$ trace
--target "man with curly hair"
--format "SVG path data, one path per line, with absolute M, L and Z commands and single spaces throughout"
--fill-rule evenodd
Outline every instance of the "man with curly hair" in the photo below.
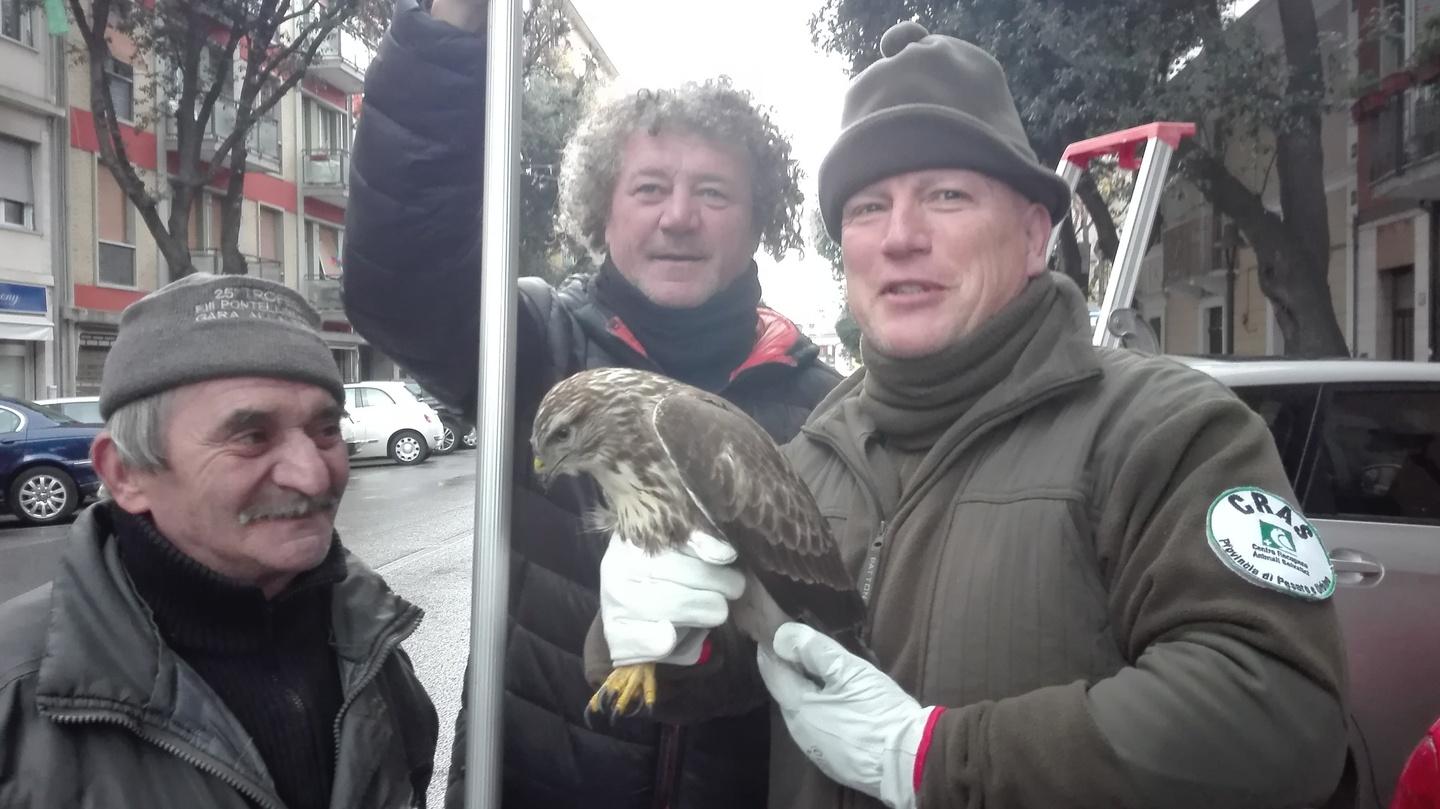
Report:
M 519 298 L 509 639 L 507 643 L 502 801 L 506 809 L 760 807 L 766 802 L 769 727 L 765 708 L 681 727 L 635 718 L 586 724 L 585 709 L 591 691 L 581 662 L 587 627 L 600 609 L 599 566 L 631 565 L 630 575 L 646 593 L 676 583 L 717 593 L 725 586 L 706 578 L 714 567 L 689 558 L 627 559 L 606 550 L 610 537 L 585 525 L 599 494 L 589 482 L 566 479 L 544 490 L 533 476 L 528 438 L 539 400 L 556 382 L 584 369 L 620 366 L 658 371 L 726 397 L 757 419 L 778 442 L 793 438 L 810 411 L 840 379 L 792 323 L 763 306 L 754 255 L 761 245 L 776 258 L 799 243 L 799 173 L 785 137 L 747 95 L 721 80 L 641 93 L 599 106 L 569 145 L 561 174 L 566 221 L 575 236 L 605 258 L 598 274 L 552 287 L 537 278 L 522 279 Z M 443 400 L 475 415 L 482 162 L 479 137 L 484 125 L 485 0 L 436 0 L 428 13 L 413 0 L 398 0 L 395 19 L 370 70 L 356 145 L 347 225 L 345 303 L 354 326 Z M 614 655 L 664 659 L 676 677 L 717 665 L 727 650 L 710 648 L 706 630 L 721 619 L 724 607 L 671 623 L 646 620 L 642 604 L 608 604 L 605 609 L 627 630 L 607 637 Z M 463 708 L 452 757 L 447 806 L 462 805 L 465 747 Z

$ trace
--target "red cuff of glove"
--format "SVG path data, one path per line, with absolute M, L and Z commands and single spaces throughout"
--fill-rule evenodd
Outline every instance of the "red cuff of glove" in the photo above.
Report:
M 713 645 L 712 638 L 708 636 L 703 640 L 699 656 L 694 665 L 702 665 L 709 661 L 713 653 Z
M 926 722 L 923 734 L 916 752 L 913 776 L 913 786 L 917 796 L 920 791 L 923 779 L 924 768 L 932 741 L 935 726 L 939 718 L 947 710 L 943 705 L 933 708 Z

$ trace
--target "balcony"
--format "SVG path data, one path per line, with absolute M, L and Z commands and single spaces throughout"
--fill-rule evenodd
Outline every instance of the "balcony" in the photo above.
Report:
M 308 302 L 317 310 L 325 321 L 345 320 L 340 280 L 320 277 L 307 277 L 302 280 L 302 293 Z
M 1427 84 L 1390 96 L 1376 115 L 1368 121 L 1369 135 L 1370 179 L 1375 196 L 1390 199 L 1422 200 L 1440 197 L 1440 144 L 1440 85 Z
M 242 254 L 247 264 L 247 274 L 280 283 L 285 282 L 282 262 L 276 259 L 263 258 L 248 254 Z M 191 250 L 191 261 L 197 272 L 223 274 L 223 261 L 219 249 L 207 248 Z
M 280 127 L 278 118 L 267 116 L 256 120 L 247 134 L 246 143 L 248 148 L 246 166 L 247 170 L 270 173 L 278 173 L 280 169 Z M 224 98 L 217 100 L 202 138 L 200 157 L 202 161 L 211 162 L 218 147 L 234 131 L 237 114 L 237 105 L 235 101 Z M 178 150 L 178 138 L 175 129 L 167 126 L 166 144 L 168 151 Z
M 304 195 L 342 208 L 346 206 L 348 199 L 349 150 L 326 148 L 307 149 L 302 155 L 302 182 Z
M 324 81 L 343 93 L 350 95 L 360 93 L 363 89 L 365 73 L 373 53 L 368 44 L 356 34 L 341 27 L 331 32 L 321 44 L 306 73 L 306 77 Z

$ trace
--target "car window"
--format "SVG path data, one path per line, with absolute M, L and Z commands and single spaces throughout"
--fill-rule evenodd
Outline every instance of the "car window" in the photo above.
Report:
M 0 434 L 17 432 L 22 424 L 22 418 L 14 412 L 7 409 L 0 408 Z
M 105 420 L 101 417 L 98 400 L 91 402 L 70 402 L 50 406 L 51 409 L 57 409 L 66 416 L 79 422 L 90 424 L 103 424 Z
M 60 425 L 77 425 L 82 423 L 69 415 L 56 405 L 43 405 L 31 402 L 27 402 L 27 406 Z
M 1323 402 L 1317 436 L 1318 462 L 1303 506 L 1310 516 L 1331 516 L 1363 519 L 1417 521 L 1440 525 L 1440 389 L 1412 386 L 1383 388 L 1351 386 L 1328 388 Z
M 382 406 L 395 404 L 394 400 L 383 390 L 376 388 L 362 388 L 362 406 Z
M 1307 440 L 1311 430 L 1319 388 L 1313 385 L 1237 386 L 1235 393 L 1264 419 L 1274 439 L 1291 486 L 1299 487 L 1300 468 Z
M 352 411 L 361 405 L 359 404 L 358 389 L 346 387 L 345 390 L 345 406 L 348 411 Z

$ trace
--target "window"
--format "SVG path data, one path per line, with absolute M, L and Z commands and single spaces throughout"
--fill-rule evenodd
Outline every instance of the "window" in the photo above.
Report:
M 13 411 L 5 408 L 0 408 L 0 434 L 11 433 L 18 431 L 24 422 L 19 415 Z
M 1382 0 L 1376 16 L 1375 23 L 1380 42 L 1380 73 L 1382 77 L 1402 69 L 1405 59 L 1406 19 L 1405 0 Z
M 307 277 L 337 280 L 342 276 L 340 232 L 338 229 L 314 223 L 311 230 L 311 238 L 307 240 Z
M 394 399 L 385 392 L 379 389 L 371 388 L 360 388 L 362 407 L 368 407 L 394 405 L 395 403 Z
M 1300 467 L 1313 422 L 1319 386 L 1311 385 L 1237 386 L 1233 392 L 1264 420 L 1271 433 L 1292 486 L 1299 487 Z
M 89 424 L 104 424 L 105 420 L 100 413 L 98 401 L 79 401 L 57 405 L 64 415 L 79 422 Z
M 0 136 L 0 223 L 30 229 L 34 229 L 34 191 L 32 162 L 34 151 L 30 143 L 6 137 Z
M 396 404 L 394 399 L 380 389 L 366 387 L 364 388 L 346 388 L 346 408 L 358 407 L 362 408 Z
M 326 106 L 311 98 L 305 97 L 302 102 L 304 125 L 307 141 L 307 149 L 312 152 L 317 151 L 342 150 L 348 147 L 349 116 L 344 113 Z
M 252 272 L 258 276 L 283 283 L 284 216 L 281 210 L 260 205 L 258 220 L 258 261 Z
M 79 335 L 77 350 L 76 379 L 76 395 L 98 395 L 104 366 L 109 351 L 114 342 L 116 333 L 112 331 L 108 332 L 82 331 Z
M 109 170 L 97 165 L 96 197 L 98 242 L 97 282 L 101 284 L 130 287 L 136 286 L 133 217 L 131 203 Z
M 1223 355 L 1225 350 L 1224 307 L 1220 305 L 1202 307 L 1202 322 L 1204 331 L 1202 335 L 1202 353 L 1210 355 Z
M 1304 509 L 1312 516 L 1335 516 L 1388 521 L 1418 521 L 1440 525 L 1440 388 L 1415 386 L 1398 386 L 1386 389 L 1347 387 L 1332 389 L 1323 405 L 1316 447 L 1319 459 L 1304 501 Z
M 107 59 L 105 72 L 109 78 L 110 94 L 117 118 L 122 121 L 133 121 L 134 96 L 133 89 L 133 67 L 111 57 Z
M 1396 360 L 1414 360 L 1415 300 L 1414 268 L 1409 265 L 1383 272 L 1382 278 L 1386 286 L 1385 295 L 1391 308 L 1390 358 Z
M 17 41 L 25 45 L 34 47 L 34 40 L 32 25 L 32 14 L 29 5 L 23 0 L 0 0 L 0 36 Z

